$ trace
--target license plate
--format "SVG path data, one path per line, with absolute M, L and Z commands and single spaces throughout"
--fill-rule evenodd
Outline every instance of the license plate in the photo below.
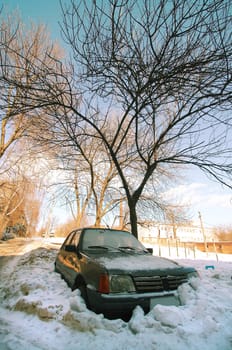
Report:
M 166 296 L 160 296 L 155 298 L 151 298 L 150 301 L 150 309 L 152 309 L 155 305 L 159 304 L 169 306 L 173 305 L 175 306 L 179 306 L 180 304 L 179 298 L 174 295 L 170 295 Z

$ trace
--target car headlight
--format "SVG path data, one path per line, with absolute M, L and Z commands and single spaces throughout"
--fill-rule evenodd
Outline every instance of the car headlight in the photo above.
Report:
M 135 292 L 136 291 L 135 288 L 132 278 L 128 275 L 112 275 L 110 279 L 110 292 L 115 293 L 131 292 Z
M 193 272 L 189 272 L 188 275 L 188 279 L 190 279 L 194 277 L 197 278 L 199 277 L 199 275 L 197 271 L 191 271 Z

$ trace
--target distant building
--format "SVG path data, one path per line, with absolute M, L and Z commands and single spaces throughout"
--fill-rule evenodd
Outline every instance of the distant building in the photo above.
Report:
M 177 239 L 183 242 L 204 242 L 204 240 L 211 241 L 213 240 L 213 229 L 207 228 L 202 229 L 200 225 L 190 224 L 176 224 L 176 225 L 161 223 L 150 223 L 145 226 L 139 226 L 138 230 L 139 234 L 139 239 L 142 241 L 150 239 Z

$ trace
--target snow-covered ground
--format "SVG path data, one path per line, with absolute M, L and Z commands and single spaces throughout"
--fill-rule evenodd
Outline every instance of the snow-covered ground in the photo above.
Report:
M 28 241 L 16 247 L 12 253 L 12 247 L 7 249 L 8 243 L 0 243 L 0 256 L 7 255 L 0 259 L 0 301 L 0 350 L 64 350 L 103 350 L 129 350 L 133 349 L 170 350 L 232 350 L 232 256 L 219 256 L 219 261 L 202 259 L 192 260 L 181 259 L 182 264 L 195 266 L 198 270 L 202 279 L 193 281 L 194 289 L 185 284 L 179 288 L 179 293 L 184 305 L 179 307 L 157 305 L 146 316 L 140 307 L 135 309 L 131 320 L 127 323 L 120 319 L 114 320 L 109 320 L 88 310 L 85 305 L 77 290 L 72 292 L 58 274 L 54 273 L 54 259 L 59 246 L 43 240 Z

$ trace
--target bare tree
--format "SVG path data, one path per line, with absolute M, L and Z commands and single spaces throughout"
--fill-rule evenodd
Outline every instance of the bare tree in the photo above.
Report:
M 222 226 L 220 227 L 216 227 L 213 229 L 214 233 L 215 239 L 221 241 L 232 241 L 232 230 L 231 226 Z
M 111 139 L 106 138 L 99 129 L 99 133 L 107 146 L 120 176 L 126 193 L 131 217 L 132 232 L 137 235 L 136 220 L 136 206 L 146 184 L 159 166 L 169 166 L 173 164 L 194 164 L 210 174 L 218 180 L 229 185 L 229 177 L 231 173 L 230 146 L 228 137 L 230 133 L 231 119 L 227 111 L 231 106 L 231 60 L 232 54 L 231 29 L 231 2 L 223 1 L 193 1 L 187 2 L 177 1 L 140 2 L 138 6 L 136 1 L 120 1 L 114 0 L 109 2 L 107 7 L 104 2 L 97 2 L 90 8 L 82 2 L 73 2 L 70 9 L 63 8 L 64 18 L 63 32 L 67 41 L 71 45 L 76 64 L 82 66 L 82 79 L 89 84 L 90 91 L 103 98 L 111 97 L 122 111 L 114 134 Z M 138 155 L 142 177 L 128 181 L 132 168 L 122 171 L 121 162 L 126 141 L 131 128 L 134 134 L 134 147 L 126 152 L 126 156 Z M 95 124 L 95 129 L 100 126 Z
M 0 113 L 0 158 L 19 140 L 23 137 L 28 135 L 33 130 L 35 133 L 35 124 L 40 123 L 37 115 L 30 109 L 25 112 L 22 107 L 20 110 L 17 106 L 25 106 L 27 94 L 24 89 L 23 95 L 18 85 L 24 83 L 28 90 L 32 83 L 36 80 L 36 76 L 31 69 L 33 65 L 39 65 L 41 69 L 44 63 L 49 64 L 54 61 L 49 58 L 49 54 L 56 58 L 61 56 L 61 50 L 58 46 L 51 43 L 45 27 L 41 25 L 35 26 L 32 23 L 30 27 L 25 27 L 21 19 L 16 14 L 8 15 L 4 19 L 2 14 L 0 21 L 0 57 L 1 65 L 0 70 L 1 72 L 0 76 L 6 79 L 0 79 L 1 96 L 0 101 L 1 112 Z M 18 83 L 14 86 L 8 84 L 7 77 L 11 76 Z
M 8 181 L 10 180 L 1 181 L 0 186 L 0 198 L 1 202 L 0 215 L 1 230 L 0 235 L 2 236 L 4 232 L 7 228 L 11 228 L 15 230 L 19 229 L 19 234 L 23 232 L 24 235 L 26 232 L 27 224 L 24 211 L 25 195 L 26 181 L 22 177 L 21 182 L 18 178 L 17 181 Z
M 0 193 L 2 201 L 1 206 L 1 226 L 2 232 L 7 225 L 14 225 L 21 210 L 25 219 L 25 228 L 34 234 L 38 219 L 41 203 L 41 199 L 38 198 L 40 184 L 37 170 L 36 184 L 32 190 L 32 182 L 28 183 L 26 174 L 25 165 L 28 161 L 30 169 L 35 168 L 38 161 L 38 147 L 33 155 L 35 143 L 29 142 L 29 135 L 34 135 L 39 132 L 40 119 L 36 112 L 31 108 L 27 109 L 25 101 L 27 94 L 25 89 L 23 93 L 18 84 L 26 84 L 28 89 L 32 82 L 36 81 L 36 76 L 30 68 L 34 65 L 39 65 L 40 69 L 44 64 L 50 65 L 53 60 L 49 58 L 49 54 L 56 58 L 62 56 L 61 49 L 50 41 L 46 28 L 42 25 L 31 25 L 26 27 L 20 18 L 17 14 L 2 16 L 5 14 L 1 12 L 0 23 L 0 57 L 1 63 L 0 72 L 0 85 L 1 91 L 0 106 L 0 180 L 2 185 Z M 8 76 L 18 82 L 14 85 L 8 83 Z M 28 199 L 32 192 L 35 197 Z M 30 176 L 36 175 L 34 170 L 33 174 L 31 170 Z
M 20 188 L 18 187 L 16 183 L 11 183 L 8 181 L 3 182 L 3 180 L 0 184 L 0 198 L 1 202 L 0 213 L 0 222 L 1 226 L 0 237 L 2 237 L 4 232 L 7 227 L 8 226 L 12 226 L 12 223 L 10 223 L 11 219 L 15 212 L 17 213 L 17 211 L 21 213 L 22 213 L 22 203 L 23 199 L 20 192 Z
M 17 86 L 24 101 L 23 105 L 13 106 L 21 110 L 40 109 L 45 107 L 56 123 L 57 128 L 62 127 L 66 134 L 66 145 L 71 144 L 78 145 L 81 137 L 98 138 L 107 150 L 113 162 L 125 192 L 129 209 L 132 233 L 137 237 L 137 214 L 136 207 L 146 186 L 154 175 L 158 177 L 161 171 L 177 165 L 194 165 L 225 185 L 231 187 L 231 119 L 229 113 L 231 109 L 232 57 L 232 4 L 230 0 L 179 1 L 173 0 L 146 1 L 124 0 L 94 1 L 91 6 L 84 1 L 71 1 L 69 5 L 63 5 L 63 36 L 73 52 L 73 63 L 66 67 L 55 60 L 53 70 L 48 65 L 30 64 L 30 72 L 35 73 L 36 79 L 30 81 L 30 86 L 10 75 L 3 75 L 2 79 L 12 86 Z M 105 133 L 106 125 L 114 124 L 110 133 Z M 88 124 L 88 135 L 85 127 Z
M 56 180 L 53 185 L 57 188 L 56 195 L 60 201 L 66 202 L 71 211 L 72 216 L 76 223 L 77 227 L 81 226 L 82 222 L 86 222 L 86 216 L 92 217 L 95 226 L 100 226 L 104 217 L 118 207 L 121 200 L 121 194 L 117 187 L 119 182 L 116 170 L 112 161 L 108 156 L 106 149 L 102 146 L 102 142 L 97 138 L 79 137 L 78 143 L 75 148 L 73 147 L 64 148 L 62 140 L 63 135 L 59 134 L 59 140 L 56 132 L 56 142 L 58 146 L 54 147 L 54 141 L 47 139 L 45 143 L 53 145 L 53 151 L 52 156 L 55 160 L 53 164 L 53 171 L 62 172 L 58 182 Z M 41 143 L 45 141 L 44 135 L 41 140 Z M 88 134 L 87 129 L 84 133 Z M 51 124 L 50 131 L 53 126 Z
M 44 188 L 40 187 L 38 182 L 34 182 L 27 179 L 26 189 L 25 194 L 25 198 L 23 202 L 23 205 L 25 220 L 27 224 L 26 231 L 26 233 L 28 237 L 33 236 L 37 233 L 38 229 L 38 225 L 40 220 L 40 216 L 45 194 Z
M 27 160 L 25 153 L 23 156 L 23 160 L 19 158 L 21 154 L 17 154 L 17 163 L 12 158 L 12 163 L 10 167 L 10 171 L 3 172 L 0 179 L 0 222 L 1 226 L 0 235 L 2 235 L 5 229 L 8 227 L 12 228 L 16 234 L 21 235 L 20 230 L 23 231 L 23 235 L 27 235 L 29 236 L 36 233 L 37 227 L 39 222 L 41 210 L 44 198 L 44 187 L 41 187 L 43 174 L 41 174 L 41 167 L 39 168 L 33 163 L 36 163 L 36 157 L 31 155 Z M 14 150 L 19 153 L 21 153 L 19 147 Z

